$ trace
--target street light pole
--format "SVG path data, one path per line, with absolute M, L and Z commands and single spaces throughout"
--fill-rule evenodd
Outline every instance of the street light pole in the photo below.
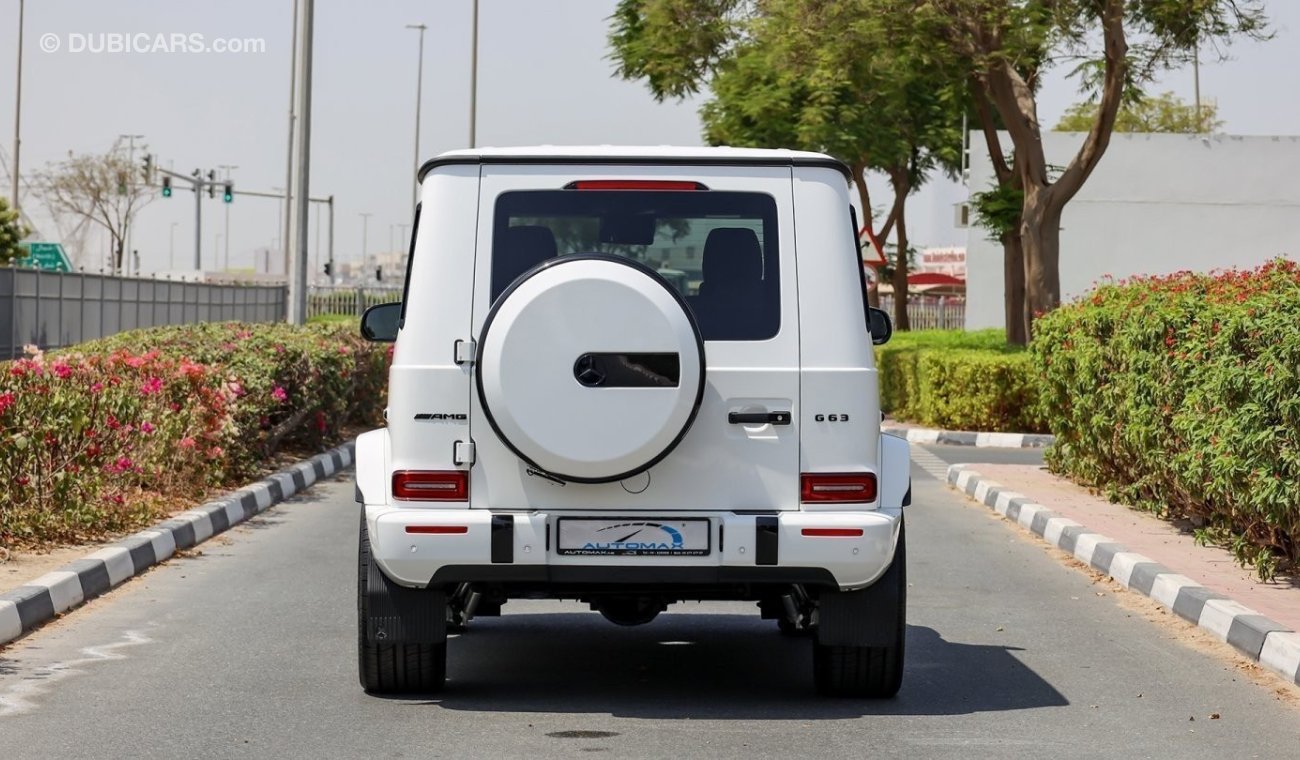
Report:
M 294 148 L 297 69 L 298 65 L 299 0 L 294 0 L 293 7 L 291 55 L 291 68 L 288 121 L 288 137 L 286 155 L 286 178 L 284 191 L 283 218 L 277 225 L 280 236 L 284 271 L 287 279 L 290 269 L 290 259 L 289 244 L 292 218 L 291 203 L 294 174 Z
M 12 189 L 12 209 L 21 216 L 19 193 L 20 163 L 20 142 L 22 74 L 24 14 L 25 4 L 24 0 L 19 1 L 16 96 L 14 136 L 13 144 Z
M 334 223 L 335 219 L 334 214 L 334 195 L 328 197 L 329 224 L 328 239 L 328 259 L 330 267 L 330 280 L 328 284 L 333 285 L 336 274 L 335 266 L 334 245 L 334 233 L 335 227 Z
M 476 148 L 476 115 L 478 52 L 479 0 L 473 0 L 471 48 L 469 123 L 469 148 Z
M 418 171 L 421 162 L 420 147 L 420 125 L 422 94 L 422 82 L 424 35 L 427 26 L 423 24 L 416 25 L 406 25 L 406 29 L 417 29 L 419 33 L 419 51 L 417 69 L 417 88 L 415 122 L 415 163 L 413 170 Z M 417 182 L 413 191 L 413 206 L 419 203 L 419 186 Z
M 130 192 L 130 187 L 135 184 L 134 175 L 135 170 L 134 157 L 134 143 L 136 139 L 143 139 L 145 135 L 129 134 L 123 134 L 118 137 L 128 140 L 128 164 L 127 187 L 128 192 Z M 124 257 L 129 256 L 133 250 L 132 245 L 132 225 L 128 223 L 125 232 L 125 249 L 126 253 Z M 123 263 L 123 270 L 128 270 L 130 265 L 129 261 Z
M 299 47 L 300 68 L 298 76 L 298 95 L 296 147 L 296 181 L 295 214 L 292 257 L 293 265 L 289 281 L 289 323 L 297 325 L 305 324 L 307 314 L 307 295 L 306 290 L 308 257 L 309 189 L 310 143 L 313 45 L 314 0 L 300 0 L 301 14 L 301 25 Z

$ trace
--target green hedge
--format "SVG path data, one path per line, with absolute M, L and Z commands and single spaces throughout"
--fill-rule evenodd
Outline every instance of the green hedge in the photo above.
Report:
M 1036 322 L 1033 353 L 1041 373 L 1043 407 L 1058 444 L 1048 453 L 1051 469 L 1107 493 L 1111 498 L 1200 525 L 1198 538 L 1228 544 L 1241 562 L 1254 563 L 1262 577 L 1271 577 L 1280 567 L 1294 569 L 1300 556 L 1300 343 L 1300 270 L 1294 262 L 1279 260 L 1259 269 L 1206 275 L 1186 273 L 1103 285 L 1086 298 L 1060 308 Z
M 946 429 L 1017 432 L 1042 432 L 1046 425 L 1038 409 L 1036 373 L 1029 355 L 1019 348 L 1007 345 L 1002 330 L 971 331 L 923 331 L 896 333 L 889 343 L 876 349 L 882 410 L 898 419 Z
M 384 405 L 388 351 L 362 341 L 354 326 L 215 323 L 132 331 L 55 353 L 0 364 L 0 546 L 95 539 L 135 527 L 177 506 L 203 497 L 211 487 L 238 484 L 265 470 L 273 456 L 284 447 L 310 451 L 341 440 L 344 424 L 379 425 Z

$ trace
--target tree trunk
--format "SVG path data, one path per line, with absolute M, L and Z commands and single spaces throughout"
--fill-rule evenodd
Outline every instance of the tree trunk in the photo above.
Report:
M 1026 189 L 1021 231 L 1025 271 L 1025 315 L 1026 335 L 1032 339 L 1034 320 L 1060 306 L 1060 287 L 1059 268 L 1061 204 L 1044 187 L 1030 187 Z
M 1026 345 L 1029 339 L 1026 332 L 1025 305 L 1025 265 L 1019 225 L 1003 236 L 1001 241 L 1004 247 L 1004 262 L 1005 326 L 1007 342 L 1012 345 Z
M 908 240 L 904 209 L 905 200 L 908 188 L 904 179 L 903 187 L 895 189 L 901 199 L 898 203 L 899 212 L 895 222 L 896 242 L 896 252 L 892 280 L 894 295 L 894 328 L 900 330 L 910 330 L 907 308 L 908 304 Z

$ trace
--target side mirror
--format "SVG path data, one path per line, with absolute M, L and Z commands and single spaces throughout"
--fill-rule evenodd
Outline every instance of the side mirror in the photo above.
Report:
M 365 339 L 375 342 L 393 342 L 397 338 L 402 303 L 386 303 L 369 307 L 363 314 L 361 320 L 361 334 Z
M 893 333 L 892 321 L 886 311 L 872 307 L 868 307 L 868 325 L 873 345 L 883 345 L 889 341 Z

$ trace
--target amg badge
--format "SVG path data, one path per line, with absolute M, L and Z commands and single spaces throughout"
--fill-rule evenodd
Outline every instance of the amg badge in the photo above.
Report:
M 453 423 L 462 423 L 467 421 L 467 414 L 463 413 L 420 413 L 413 416 L 416 421 L 448 422 Z

